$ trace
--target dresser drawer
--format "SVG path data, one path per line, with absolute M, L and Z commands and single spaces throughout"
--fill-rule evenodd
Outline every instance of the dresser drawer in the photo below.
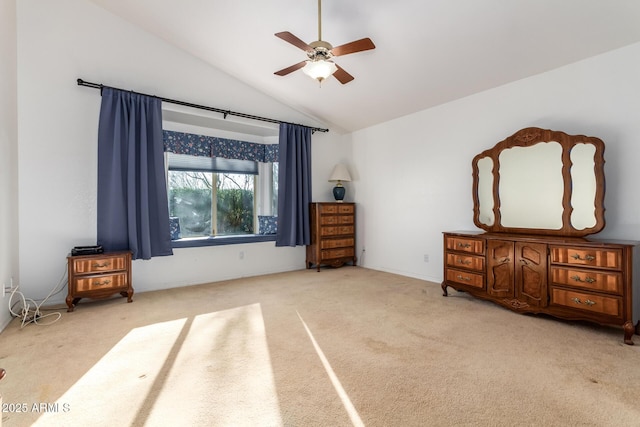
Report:
M 350 204 L 339 204 L 338 207 L 338 213 L 341 214 L 353 214 L 355 210 L 354 207 L 354 205 Z
M 484 275 L 455 269 L 447 268 L 446 271 L 446 281 L 453 282 L 482 289 L 485 287 L 485 280 Z
M 557 264 L 578 265 L 619 270 L 621 269 L 622 261 L 622 250 L 613 248 L 609 249 L 554 246 L 550 246 L 551 264 Z
M 128 274 L 126 273 L 121 273 L 108 275 L 90 276 L 79 277 L 74 280 L 75 291 L 79 293 L 83 292 L 114 289 L 115 288 L 124 288 L 128 287 Z
M 551 304 L 553 304 L 580 310 L 617 317 L 622 317 L 622 298 L 592 294 L 590 293 L 561 289 L 555 287 L 551 289 Z
M 354 226 L 325 226 L 321 227 L 320 231 L 320 235 L 324 237 L 327 236 L 350 235 L 354 235 Z
M 325 225 L 335 225 L 354 224 L 354 217 L 347 215 L 337 215 L 335 216 L 322 216 L 320 219 L 320 224 L 324 226 Z
M 469 238 L 448 236 L 446 239 L 446 249 L 449 250 L 466 252 L 478 254 L 484 254 L 484 240 L 481 240 Z
M 352 204 L 319 204 L 319 210 L 320 214 L 353 214 L 355 211 L 355 206 Z
M 485 258 L 483 257 L 468 255 L 450 253 L 446 253 L 446 259 L 447 265 L 452 267 L 463 268 L 484 272 Z
M 355 238 L 346 238 L 344 239 L 325 239 L 320 242 L 321 249 L 329 249 L 343 247 L 355 247 Z
M 318 204 L 318 212 L 321 214 L 336 214 L 338 211 L 338 206 L 335 204 L 328 204 L 326 205 L 322 204 Z
M 352 247 L 348 248 L 340 248 L 324 250 L 321 251 L 321 260 L 327 260 L 336 258 L 353 257 L 355 254 L 355 249 Z
M 72 267 L 75 274 L 84 274 L 113 271 L 126 270 L 128 265 L 128 259 L 126 255 L 120 255 L 122 256 L 110 257 L 99 257 L 79 258 L 73 259 L 73 265 Z
M 600 291 L 619 295 L 623 295 L 623 281 L 622 274 L 617 272 L 603 272 L 598 270 L 594 270 L 575 268 L 576 269 L 553 266 L 551 269 L 551 279 L 552 283 L 560 285 L 589 290 Z

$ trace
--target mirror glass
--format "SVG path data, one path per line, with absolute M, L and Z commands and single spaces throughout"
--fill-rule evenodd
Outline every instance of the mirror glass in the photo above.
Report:
M 604 227 L 604 143 L 598 138 L 581 135 L 569 135 L 563 132 L 534 128 L 525 128 L 474 157 L 472 165 L 473 173 L 474 223 L 480 228 L 490 232 L 521 233 L 566 236 L 584 236 L 601 231 Z
M 484 157 L 477 162 L 477 166 L 479 171 L 478 194 L 479 204 L 479 221 L 484 224 L 489 225 L 494 225 L 495 217 L 493 209 L 493 160 L 489 157 Z
M 562 175 L 562 148 L 558 142 L 538 143 L 529 147 L 513 147 L 502 151 L 499 156 L 499 168 L 500 184 L 499 188 L 501 223 L 504 227 L 516 227 L 550 229 L 562 229 L 562 222 L 564 183 Z
M 571 216 L 571 223 L 574 228 L 581 230 L 596 226 L 596 219 L 594 206 L 596 194 L 596 178 L 593 172 L 594 166 L 595 146 L 591 144 L 578 144 L 572 149 L 570 157 L 572 165 L 571 170 L 572 193 L 571 198 L 571 205 L 573 209 Z

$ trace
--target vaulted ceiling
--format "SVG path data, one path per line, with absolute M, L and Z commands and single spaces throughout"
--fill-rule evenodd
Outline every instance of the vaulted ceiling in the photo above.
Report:
M 307 43 L 318 40 L 318 0 L 88 0 L 204 61 L 339 132 L 351 132 L 537 74 L 640 41 L 640 0 L 323 0 L 322 5 L 322 39 L 336 46 L 369 36 L 377 49 L 334 58 L 337 63 L 356 78 L 344 86 L 332 77 L 320 85 L 299 70 L 284 77 L 273 75 L 276 71 L 306 59 L 303 51 L 273 35 L 278 32 L 289 31 Z

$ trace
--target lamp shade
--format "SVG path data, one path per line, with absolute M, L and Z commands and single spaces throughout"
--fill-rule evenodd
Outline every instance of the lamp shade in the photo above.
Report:
M 333 74 L 337 69 L 336 64 L 331 61 L 325 60 L 316 60 L 314 61 L 308 60 L 302 71 L 309 76 L 320 81 L 324 80 Z
M 329 182 L 351 182 L 351 177 L 345 165 L 343 164 L 337 164 L 334 168 L 332 174 L 330 175 Z

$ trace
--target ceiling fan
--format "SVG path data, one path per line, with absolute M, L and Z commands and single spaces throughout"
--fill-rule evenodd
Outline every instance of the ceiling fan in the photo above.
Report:
M 331 60 L 334 57 L 374 49 L 375 45 L 370 38 L 365 38 L 334 47 L 329 43 L 322 40 L 321 33 L 321 0 L 318 0 L 318 40 L 307 44 L 299 38 L 288 31 L 276 33 L 275 36 L 305 51 L 307 55 L 308 59 L 273 73 L 280 76 L 284 76 L 302 68 L 306 74 L 322 83 L 322 81 L 332 75 L 341 83 L 346 84 L 355 78 Z

